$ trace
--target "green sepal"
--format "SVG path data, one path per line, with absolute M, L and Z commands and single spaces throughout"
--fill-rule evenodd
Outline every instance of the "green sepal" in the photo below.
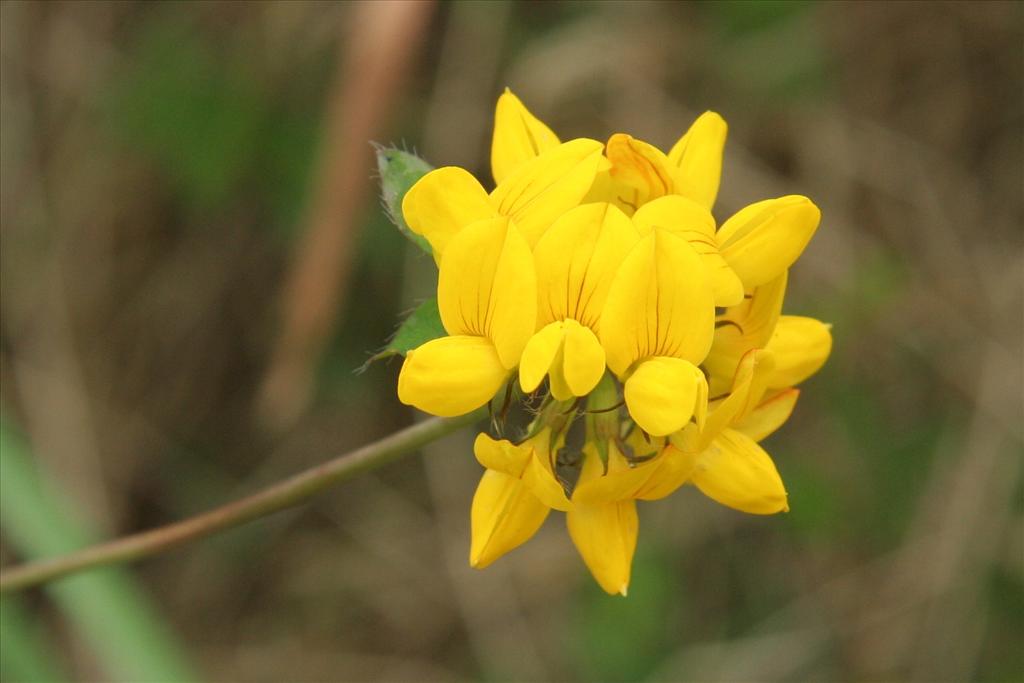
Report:
M 410 188 L 421 178 L 433 168 L 430 164 L 413 154 L 394 147 L 386 147 L 374 144 L 377 160 L 378 170 L 381 182 L 381 197 L 386 213 L 401 233 L 426 253 L 432 254 L 432 250 L 425 238 L 411 231 L 402 214 L 402 200 Z
M 407 352 L 416 348 L 427 342 L 447 335 L 440 318 L 437 300 L 433 298 L 424 301 L 403 321 L 394 335 L 385 348 L 372 356 L 366 363 L 363 368 L 376 361 L 395 356 L 405 356 Z
M 608 410 L 615 407 L 620 401 L 614 379 L 606 371 L 598 384 L 590 393 L 587 400 L 587 410 L 592 412 L 587 412 L 587 440 L 593 443 L 604 468 L 605 473 L 607 473 L 609 453 L 609 441 L 617 437 L 619 425 L 619 410 Z

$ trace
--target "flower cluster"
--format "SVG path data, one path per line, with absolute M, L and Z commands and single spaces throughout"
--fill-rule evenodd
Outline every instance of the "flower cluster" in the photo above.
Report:
M 496 395 L 522 395 L 534 418 L 520 440 L 477 436 L 474 454 L 486 470 L 473 499 L 470 564 L 482 568 L 532 537 L 552 509 L 565 512 L 570 536 L 597 581 L 607 592 L 626 594 L 638 531 L 636 501 L 661 499 L 688 482 L 717 502 L 748 513 L 767 514 L 788 510 L 786 491 L 772 460 L 757 443 L 780 427 L 791 414 L 799 391 L 793 387 L 821 368 L 831 349 L 829 326 L 811 318 L 781 315 L 788 271 L 817 229 L 821 212 L 808 198 L 794 195 L 754 202 L 718 226 L 711 212 L 719 187 L 727 124 L 713 111 L 700 116 L 667 154 L 627 134 L 613 134 L 605 144 L 587 138 L 563 142 L 507 89 L 497 102 L 491 161 L 496 188 L 489 193 L 467 170 L 449 166 L 429 172 L 407 192 L 401 208 L 409 228 L 428 240 L 439 269 L 437 303 L 446 335 L 408 352 L 397 383 L 400 401 L 438 416 L 457 416 L 489 404 Z

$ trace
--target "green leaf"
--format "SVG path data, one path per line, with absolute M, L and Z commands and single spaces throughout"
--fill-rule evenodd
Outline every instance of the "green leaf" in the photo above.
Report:
M 121 568 L 99 568 L 64 578 L 48 585 L 46 591 L 89 645 L 104 668 L 108 680 L 127 681 L 194 681 L 198 678 L 187 662 L 179 642 L 143 587 L 128 570 Z M 33 559 L 62 554 L 96 542 L 96 536 L 82 524 L 82 518 L 68 507 L 69 496 L 58 490 L 37 471 L 27 445 L 5 422 L 0 422 L 0 518 L 5 536 L 22 558 Z M 10 608 L 6 603 L 3 608 L 6 614 Z
M 383 205 L 390 219 L 406 237 L 428 254 L 432 253 L 430 245 L 423 237 L 412 232 L 403 217 L 401 208 L 402 200 L 410 188 L 433 167 L 415 155 L 397 148 L 375 145 L 378 166 L 381 182 L 381 192 Z
M 368 360 L 366 365 L 378 360 L 398 355 L 405 356 L 407 352 L 427 342 L 447 335 L 440 318 L 438 306 L 436 299 L 431 298 L 419 305 L 403 322 L 387 346 Z

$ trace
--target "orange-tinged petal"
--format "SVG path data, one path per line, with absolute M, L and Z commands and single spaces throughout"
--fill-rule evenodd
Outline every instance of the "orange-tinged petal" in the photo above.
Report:
M 735 430 L 727 429 L 720 434 L 700 456 L 691 480 L 704 494 L 722 504 L 744 512 L 755 514 L 771 514 L 788 510 L 787 495 L 780 476 L 770 457 L 753 439 Z
M 728 130 L 725 120 L 715 112 L 707 111 L 697 118 L 686 133 L 678 140 L 669 153 L 668 157 L 671 163 L 677 167 L 676 179 L 676 192 L 697 202 L 710 210 L 713 206 L 718 192 L 721 176 L 723 152 Z
M 410 188 L 403 199 L 402 206 L 403 216 L 412 231 L 425 237 L 433 249 L 435 260 L 439 263 L 449 241 L 467 225 L 498 215 L 489 200 L 487 193 L 476 179 L 466 170 L 456 167 L 443 167 L 429 172 Z
M 507 88 L 499 98 L 496 107 L 491 153 L 492 174 L 497 185 L 526 163 L 559 144 L 559 140 L 556 134 L 525 107 L 519 98 Z
M 474 496 L 471 511 L 471 546 L 469 560 L 471 566 L 482 570 L 504 554 L 530 539 L 542 525 L 551 509 L 538 499 L 521 480 L 495 470 L 487 470 L 482 477 Z
M 611 136 L 606 146 L 606 154 L 611 166 L 609 179 L 612 185 L 611 192 L 614 202 L 630 215 L 646 202 L 674 192 L 674 172 L 668 158 L 658 149 L 647 143 L 622 133 L 618 133 Z
M 791 195 L 755 203 L 742 209 L 723 224 L 717 235 L 719 251 L 740 278 L 748 290 L 775 279 L 797 260 L 817 229 L 821 215 L 817 206 L 806 197 Z
M 488 403 L 502 386 L 510 372 L 503 366 L 492 343 L 483 337 L 457 335 L 430 341 L 407 354 L 398 379 L 398 395 L 401 402 L 434 415 L 449 417 L 465 414 Z
M 586 195 L 594 181 L 601 158 L 601 142 L 581 138 L 564 143 L 527 162 L 500 183 L 491 195 L 491 202 L 498 212 L 513 219 L 532 248 L 554 221 L 567 211 L 577 206 Z
M 449 334 L 479 335 L 491 340 L 503 365 L 510 370 L 517 365 L 524 347 L 534 331 L 536 316 L 536 279 L 531 251 L 515 226 L 508 218 L 498 218 L 478 222 L 466 227 L 447 247 L 439 269 L 438 303 L 441 320 Z

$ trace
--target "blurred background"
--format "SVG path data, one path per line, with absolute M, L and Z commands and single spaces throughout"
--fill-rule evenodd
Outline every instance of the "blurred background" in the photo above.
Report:
M 628 599 L 607 598 L 594 584 L 555 514 L 533 541 L 481 573 L 467 567 L 469 503 L 479 474 L 468 431 L 317 497 L 311 504 L 127 567 L 99 571 L 3 599 L 0 612 L 0 676 L 6 681 L 543 681 L 1024 681 L 1024 488 L 1022 484 L 1022 294 L 1024 17 L 1021 3 L 328 3 L 7 2 L 0 6 L 2 459 L 0 561 L 5 566 L 192 515 L 408 425 L 416 416 L 394 396 L 399 361 L 357 371 L 394 331 L 401 316 L 434 291 L 434 265 L 389 224 L 379 205 L 370 140 L 412 148 L 436 165 L 464 165 L 487 181 L 493 102 L 507 85 L 564 138 L 629 132 L 667 149 L 703 109 L 718 110 L 731 125 L 717 219 L 757 199 L 800 192 L 821 205 L 824 222 L 791 276 L 786 311 L 833 322 L 836 348 L 824 371 L 807 383 L 793 419 L 767 443 L 790 492 L 790 514 L 758 519 L 720 507 L 690 488 L 641 509 L 641 535 Z

